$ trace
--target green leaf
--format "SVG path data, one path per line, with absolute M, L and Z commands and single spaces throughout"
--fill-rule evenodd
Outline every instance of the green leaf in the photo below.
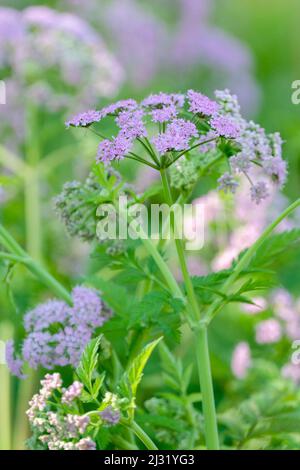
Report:
M 160 291 L 154 291 L 145 295 L 141 302 L 135 304 L 131 309 L 128 328 L 132 329 L 137 328 L 151 329 L 153 336 L 157 336 L 161 335 L 173 341 L 179 341 L 180 337 L 180 329 L 181 323 L 180 316 L 184 308 L 181 300 L 173 298 L 169 293 Z
M 93 384 L 92 389 L 92 395 L 95 400 L 99 394 L 99 392 L 103 384 L 105 377 L 105 372 L 103 372 L 103 373 L 96 377 L 96 378 Z
M 123 391 L 127 391 L 127 396 L 133 399 L 136 395 L 137 389 L 143 375 L 143 371 L 153 351 L 162 338 L 162 336 L 156 340 L 146 345 L 139 355 L 133 360 L 128 369 L 124 374 L 121 380 L 121 387 Z
M 85 348 L 82 355 L 81 360 L 76 370 L 76 374 L 81 382 L 82 382 L 91 394 L 93 396 L 92 387 L 92 383 L 93 373 L 97 366 L 98 358 L 98 351 L 102 336 L 102 335 L 90 341 Z
M 265 241 L 256 252 L 249 265 L 248 268 L 268 268 L 273 265 L 277 265 L 282 254 L 286 260 L 287 253 L 296 248 L 300 248 L 300 229 L 292 229 L 294 230 L 280 232 L 282 233 L 275 234 L 269 237 Z M 239 254 L 238 260 L 234 260 L 233 267 L 241 257 L 247 250 L 246 250 Z

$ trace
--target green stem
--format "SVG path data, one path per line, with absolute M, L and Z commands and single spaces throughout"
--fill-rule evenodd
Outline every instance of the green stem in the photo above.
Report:
M 144 148 L 149 155 L 152 160 L 154 161 L 157 166 L 158 167 L 160 163 L 155 154 L 151 146 L 151 148 L 141 139 L 143 138 L 139 138 L 137 139 Z
M 151 240 L 147 238 L 143 238 L 142 241 L 148 252 L 153 258 L 161 272 L 163 276 L 173 295 L 183 300 L 184 302 L 184 296 L 173 275 L 169 268 L 157 250 L 155 246 Z
M 175 244 L 186 288 L 189 305 L 194 320 L 197 325 L 195 331 L 198 371 L 199 379 L 202 395 L 202 400 L 206 443 L 208 450 L 218 450 L 219 448 L 217 423 L 211 369 L 207 336 L 207 332 L 205 327 L 199 327 L 199 323 L 201 319 L 201 314 L 187 266 L 185 256 L 183 243 L 181 239 L 176 239 L 176 223 L 173 217 L 172 228 L 175 238 Z M 161 178 L 166 200 L 171 207 L 173 203 L 172 196 L 166 172 L 165 170 L 161 170 Z
M 131 160 L 137 161 L 144 164 L 149 166 L 153 168 L 154 169 L 158 170 L 158 169 L 157 165 L 153 164 L 150 162 L 146 160 L 141 157 L 138 156 L 132 152 L 131 152 L 125 156 L 127 157 L 125 158 L 133 159 Z
M 39 261 L 42 259 L 41 225 L 40 214 L 40 198 L 39 181 L 37 171 L 35 168 L 29 168 L 24 177 L 25 214 L 26 234 L 26 247 L 29 254 L 35 259 Z
M 202 401 L 204 418 L 205 428 L 206 445 L 209 450 L 219 450 L 219 443 L 217 423 L 214 396 L 213 386 L 209 353 L 208 341 L 206 328 L 202 327 L 195 334 L 196 339 L 197 359 L 198 372 L 202 396 Z
M 0 223 L 0 242 L 11 254 L 16 256 L 19 262 L 22 262 L 37 278 L 39 280 L 53 291 L 59 297 L 65 300 L 68 304 L 72 305 L 72 299 L 69 293 L 51 274 L 47 272 L 45 268 L 30 257 L 27 253 L 14 239 Z
M 10 373 L 6 364 L 5 365 L 1 360 L 0 365 L 0 414 L 1 418 L 0 433 L 0 450 L 11 450 L 11 397 L 12 393 L 11 384 L 11 378 Z M 11 324 L 7 322 L 0 323 L 1 333 L 0 339 L 4 342 L 11 338 L 13 333 Z
M 195 321 L 199 321 L 201 316 L 191 280 L 189 274 L 187 265 L 185 257 L 184 248 L 182 239 L 176 238 L 176 230 L 174 217 L 171 217 L 171 221 L 172 229 L 174 235 L 176 248 L 183 277 L 185 284 L 187 293 L 187 297 L 189 301 L 194 318 Z M 166 201 L 169 206 L 173 206 L 173 201 L 171 192 L 168 180 L 166 171 L 162 169 L 160 172 L 163 187 Z
M 185 301 L 183 294 L 172 273 L 168 266 L 158 251 L 152 240 L 149 237 L 140 226 L 139 231 L 135 231 L 136 235 L 141 241 L 145 247 L 148 253 L 152 256 L 166 282 L 171 291 L 174 296 L 181 299 Z M 129 216 L 124 210 L 120 212 L 120 216 L 125 218 L 125 220 L 131 221 Z M 134 226 L 132 226 L 131 229 L 134 230 Z
M 227 280 L 223 286 L 222 293 L 227 294 L 229 290 L 237 279 L 240 274 L 248 265 L 255 253 L 274 230 L 286 217 L 298 207 L 300 206 L 300 198 L 299 198 L 280 214 L 277 219 L 270 224 L 256 241 L 245 253 L 241 258 L 235 267 L 233 273 L 229 276 Z M 216 299 L 211 305 L 207 311 L 205 317 L 205 323 L 209 323 L 222 306 L 224 300 Z
M 27 169 L 27 164 L 26 164 L 17 156 L 9 150 L 3 146 L 1 144 L 0 147 L 0 163 L 18 176 L 22 178 Z
M 209 143 L 216 140 L 216 138 L 212 138 L 202 142 L 198 143 L 194 145 L 188 149 L 181 152 L 168 164 L 167 164 L 165 168 L 167 168 L 177 161 L 180 158 L 185 154 L 186 154 L 191 151 L 197 148 L 202 145 Z
M 29 254 L 36 260 L 40 261 L 42 258 L 42 232 L 40 200 L 39 175 L 38 165 L 40 157 L 40 151 L 38 139 L 39 134 L 37 128 L 36 121 L 37 123 L 36 109 L 33 107 L 29 107 L 27 111 L 27 130 L 26 153 L 26 158 L 29 169 L 24 175 L 24 192 L 25 214 L 26 236 L 26 247 Z
M 138 447 L 134 444 L 128 441 L 120 436 L 116 436 L 112 438 L 114 443 L 118 448 L 118 450 L 138 450 Z
M 131 423 L 131 427 L 134 433 L 140 440 L 145 446 L 148 450 L 159 450 L 151 439 L 141 427 L 134 421 Z

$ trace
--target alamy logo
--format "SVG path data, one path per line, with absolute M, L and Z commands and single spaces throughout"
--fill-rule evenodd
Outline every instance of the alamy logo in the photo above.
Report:
M 130 205 L 126 196 L 121 196 L 118 201 L 117 205 L 109 204 L 101 204 L 97 210 L 97 216 L 100 220 L 97 224 L 97 234 L 98 238 L 104 240 L 108 239 L 112 240 L 139 239 L 150 239 L 154 240 L 175 238 L 184 240 L 186 243 L 186 249 L 191 251 L 196 250 L 200 250 L 204 244 L 204 208 L 202 204 L 185 204 L 182 206 L 178 204 L 174 204 L 170 206 L 166 204 L 151 204 L 149 207 L 143 204 L 136 204 Z
M 291 100 L 294 105 L 299 105 L 300 103 L 300 80 L 295 80 L 294 82 L 293 80 L 291 87 L 294 91 L 293 91 L 291 96 Z
M 292 345 L 292 349 L 295 350 L 293 354 L 292 355 L 291 362 L 295 365 L 300 365 L 300 340 L 295 340 Z
M 0 80 L 0 105 L 6 104 L 6 87 L 5 82 Z

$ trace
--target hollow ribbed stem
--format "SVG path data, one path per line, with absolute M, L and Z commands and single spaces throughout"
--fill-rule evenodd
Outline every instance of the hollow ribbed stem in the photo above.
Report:
M 215 406 L 209 352 L 206 327 L 196 328 L 195 334 L 197 363 L 200 386 L 202 394 L 202 398 L 206 443 L 208 450 L 219 450 L 219 445 L 217 423 Z M 172 228 L 175 238 L 175 243 L 181 269 L 186 288 L 189 305 L 194 321 L 200 323 L 201 315 L 190 276 L 188 271 L 182 239 L 176 239 L 176 223 L 174 218 L 171 218 Z M 161 170 L 161 178 L 165 196 L 167 203 L 171 206 L 173 202 L 172 196 L 167 176 L 165 170 Z

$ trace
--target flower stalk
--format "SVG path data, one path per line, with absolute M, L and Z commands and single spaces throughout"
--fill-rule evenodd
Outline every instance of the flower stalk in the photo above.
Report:
M 184 250 L 183 243 L 181 239 L 176 238 L 176 224 L 173 216 L 172 221 L 172 229 L 175 236 L 175 244 L 187 293 L 190 308 L 194 321 L 197 325 L 195 329 L 195 336 L 197 356 L 198 373 L 202 396 L 206 445 L 209 450 L 219 450 L 219 443 L 215 405 L 209 353 L 207 334 L 207 330 L 204 325 L 200 325 L 201 315 L 187 266 Z M 171 206 L 173 201 L 167 175 L 164 169 L 160 171 L 165 197 L 167 203 Z

